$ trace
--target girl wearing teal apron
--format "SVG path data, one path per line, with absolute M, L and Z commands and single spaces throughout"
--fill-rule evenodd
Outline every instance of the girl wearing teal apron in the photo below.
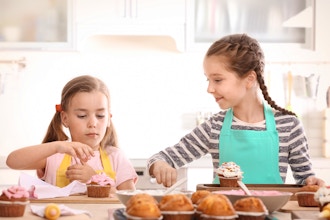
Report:
M 279 139 L 275 123 L 274 115 L 271 108 L 268 105 L 264 104 L 264 112 L 266 125 L 266 129 L 261 131 L 249 130 L 235 130 L 231 128 L 233 117 L 233 110 L 229 109 L 226 113 L 219 138 L 219 166 L 224 162 L 234 162 L 241 167 L 243 173 L 243 177 L 242 181 L 247 184 L 279 184 L 283 183 L 279 170 L 279 160 L 278 156 L 279 152 Z M 216 177 L 213 183 L 219 183 L 218 177 Z

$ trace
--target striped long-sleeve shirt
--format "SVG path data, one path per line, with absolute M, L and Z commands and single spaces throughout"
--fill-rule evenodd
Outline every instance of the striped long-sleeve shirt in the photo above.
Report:
M 156 160 L 163 160 L 167 162 L 174 168 L 179 168 L 193 161 L 198 159 L 207 154 L 211 154 L 214 171 L 215 171 L 219 166 L 219 137 L 226 111 L 220 111 L 219 113 L 215 114 L 209 119 L 194 129 L 188 134 L 186 135 L 176 144 L 163 150 L 149 158 L 147 166 L 149 168 Z M 279 171 L 283 182 L 285 182 L 288 166 L 290 164 L 293 176 L 297 184 L 303 184 L 305 179 L 310 176 L 315 175 L 312 170 L 312 166 L 308 152 L 308 144 L 302 124 L 297 117 L 290 115 L 285 115 L 278 111 L 274 111 L 274 115 L 279 138 Z M 265 121 L 258 123 L 252 125 L 241 121 L 234 117 L 232 124 L 232 129 L 245 130 L 266 130 Z

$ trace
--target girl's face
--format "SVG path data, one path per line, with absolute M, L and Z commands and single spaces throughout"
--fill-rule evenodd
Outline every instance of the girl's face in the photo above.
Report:
M 99 145 L 105 134 L 107 128 L 110 124 L 110 118 L 111 116 L 108 107 L 108 99 L 103 93 L 96 91 L 93 92 L 80 92 L 74 95 L 71 100 L 67 112 L 62 112 L 62 121 L 65 126 L 69 128 L 72 140 L 86 144 L 93 148 L 95 150 L 99 149 Z
M 208 85 L 207 92 L 213 95 L 216 101 L 221 109 L 226 109 L 237 106 L 243 101 L 245 96 L 247 92 L 247 83 L 245 79 L 239 78 L 237 74 L 226 69 L 224 63 L 225 59 L 218 56 L 208 56 L 210 57 L 205 57 L 203 65 L 205 74 L 208 81 Z

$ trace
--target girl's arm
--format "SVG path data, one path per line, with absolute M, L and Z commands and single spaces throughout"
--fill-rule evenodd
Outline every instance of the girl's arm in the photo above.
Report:
M 56 153 L 65 153 L 70 155 L 81 160 L 81 161 L 86 162 L 90 157 L 95 155 L 92 148 L 87 145 L 78 142 L 58 141 L 53 141 L 55 142 L 50 142 L 32 146 L 22 148 L 14 151 L 9 154 L 7 158 L 6 162 L 9 167 L 13 169 L 41 169 L 45 168 L 46 162 L 46 158 Z
M 171 147 L 168 147 L 158 153 L 153 155 L 148 159 L 147 164 L 147 168 L 150 176 L 155 177 L 158 184 L 162 184 L 166 187 L 172 186 L 177 180 L 177 169 L 193 161 L 198 159 L 207 154 L 210 153 L 210 148 L 213 148 L 211 142 L 211 134 L 215 129 L 212 130 L 212 123 L 213 123 L 212 119 L 206 121 L 194 129 L 188 134 L 181 138 L 181 139 L 178 143 Z M 215 148 L 218 149 L 218 145 L 215 145 Z
M 129 180 L 128 180 L 122 183 L 116 187 L 118 191 L 119 190 L 134 190 L 136 189 L 135 184 L 133 179 Z
M 289 148 L 289 162 L 295 181 L 299 184 L 320 184 L 320 185 L 324 184 L 324 181 L 315 177 L 315 173 L 312 169 L 312 164 L 310 160 L 308 144 L 306 136 L 302 125 L 298 119 L 296 119 L 293 124 L 288 142 Z

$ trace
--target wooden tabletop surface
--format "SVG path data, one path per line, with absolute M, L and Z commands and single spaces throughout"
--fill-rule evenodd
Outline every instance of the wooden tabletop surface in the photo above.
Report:
M 125 206 L 119 202 L 118 198 L 90 198 L 84 195 L 77 196 L 73 196 L 57 198 L 50 199 L 46 199 L 32 200 L 30 204 L 26 207 L 24 217 L 16 217 L 0 218 L 6 220 L 20 220 L 24 219 L 29 220 L 41 220 L 45 218 L 37 216 L 31 212 L 30 205 L 46 206 L 46 203 L 52 203 L 63 204 L 70 208 L 75 209 L 89 211 L 92 215 L 92 217 L 87 216 L 89 215 L 84 214 L 69 216 L 62 216 L 57 220 L 67 220 L 65 219 L 76 220 L 94 219 L 101 220 L 111 220 L 112 214 L 108 214 L 119 208 L 124 208 Z M 284 220 L 305 219 L 303 220 L 311 219 L 315 219 L 319 213 L 319 207 L 299 207 L 297 201 L 290 201 L 285 205 L 277 212 L 272 213 L 272 216 L 277 219 Z
M 78 203 L 97 204 L 120 204 L 120 202 L 116 196 L 117 195 L 112 195 L 111 197 L 101 198 L 97 198 L 89 197 L 86 195 L 73 195 L 75 196 L 59 197 L 57 198 L 41 199 L 30 200 L 31 203 L 69 203 L 73 204 Z

